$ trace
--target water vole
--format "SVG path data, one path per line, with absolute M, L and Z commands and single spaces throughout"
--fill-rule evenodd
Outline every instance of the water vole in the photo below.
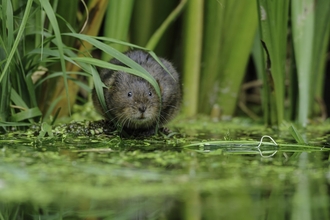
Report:
M 126 133 L 137 135 L 153 135 L 158 122 L 159 127 L 161 127 L 174 117 L 178 111 L 180 106 L 182 97 L 180 84 L 179 75 L 171 63 L 163 58 L 159 58 L 162 63 L 172 75 L 167 72 L 161 66 L 149 53 L 139 50 L 134 50 L 124 53 L 130 58 L 139 64 L 149 72 L 156 79 L 161 91 L 161 103 L 155 90 L 151 84 L 141 77 L 135 76 L 125 72 L 106 69 L 100 70 L 100 77 L 102 81 L 107 87 L 103 90 L 108 114 L 110 117 L 106 119 L 109 120 L 114 124 L 119 124 Z M 101 106 L 94 88 L 92 96 L 93 102 L 95 107 L 102 115 L 106 117 L 106 113 Z M 109 63 L 125 66 L 120 61 L 113 59 Z

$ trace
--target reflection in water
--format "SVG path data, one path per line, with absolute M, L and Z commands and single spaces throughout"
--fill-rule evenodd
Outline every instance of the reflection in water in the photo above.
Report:
M 3 140 L 0 153 L 0 219 L 129 219 L 265 219 L 329 219 L 329 154 L 328 149 L 312 146 L 301 146 L 280 141 L 279 146 L 269 145 L 256 146 L 259 140 L 240 142 L 212 142 L 202 145 L 188 145 L 184 139 L 137 140 L 139 141 L 97 139 L 87 138 L 79 140 L 57 140 L 51 139 L 42 142 L 20 141 L 15 143 Z M 264 153 L 278 151 L 271 157 L 261 157 L 260 150 Z

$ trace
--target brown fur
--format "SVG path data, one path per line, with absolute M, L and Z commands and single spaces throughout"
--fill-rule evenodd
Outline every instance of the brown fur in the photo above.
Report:
M 101 70 L 100 75 L 101 79 L 108 88 L 104 90 L 105 102 L 106 100 L 107 114 L 102 108 L 94 88 L 92 96 L 94 105 L 99 112 L 109 120 L 115 124 L 119 124 L 125 131 L 149 131 L 155 130 L 157 123 L 161 127 L 174 117 L 178 111 L 181 103 L 181 91 L 178 74 L 170 62 L 164 59 L 160 58 L 161 61 L 171 74 L 170 76 L 148 53 L 138 50 L 126 52 L 126 55 L 146 69 L 157 81 L 161 90 L 162 103 L 151 84 L 142 78 L 124 72 L 105 69 Z M 110 62 L 117 65 L 125 65 L 113 58 Z

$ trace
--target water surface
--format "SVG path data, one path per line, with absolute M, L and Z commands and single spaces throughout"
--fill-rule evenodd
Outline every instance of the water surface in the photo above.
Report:
M 299 132 L 307 144 L 297 143 L 289 131 L 288 127 L 277 129 L 266 128 L 262 125 L 252 125 L 248 122 L 241 121 L 214 123 L 196 120 L 172 124 L 172 128 L 181 134 L 168 137 L 163 136 L 134 140 L 105 135 L 81 136 L 69 134 L 40 138 L 23 133 L 9 133 L 0 135 L 0 219 L 329 219 L 329 135 L 329 124 L 313 126 Z M 263 138 L 264 143 L 257 147 L 263 135 L 268 135 L 274 139 L 276 145 L 268 138 Z

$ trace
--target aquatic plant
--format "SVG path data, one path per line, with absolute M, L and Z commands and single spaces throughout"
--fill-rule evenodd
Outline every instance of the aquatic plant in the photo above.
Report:
M 131 73 L 146 77 L 157 88 L 156 84 L 141 68 L 125 58 L 121 52 L 128 49 L 137 48 L 151 50 L 162 56 L 173 60 L 182 75 L 184 96 L 182 112 L 184 116 L 194 116 L 199 113 L 206 114 L 221 109 L 220 118 L 232 118 L 239 110 L 256 120 L 263 114 L 263 122 L 268 125 L 279 125 L 284 121 L 297 121 L 305 127 L 309 119 L 324 113 L 322 102 L 323 85 L 330 26 L 330 4 L 328 0 L 310 1 L 267 1 L 263 0 L 242 2 L 235 0 L 203 1 L 199 0 L 164 1 L 157 3 L 151 0 L 135 0 L 115 1 L 94 0 L 87 3 L 82 0 L 73 0 L 68 3 L 56 0 L 50 1 L 43 0 L 22 2 L 18 0 L 6 1 L 2 0 L 1 11 L 0 56 L 1 60 L 0 88 L 2 96 L 0 102 L 0 119 L 1 127 L 27 125 L 34 122 L 49 121 L 53 123 L 56 118 L 70 115 L 74 104 L 78 102 L 87 103 L 91 89 L 95 82 L 102 104 L 102 84 L 98 78 L 97 67 L 118 68 L 106 63 L 110 57 L 124 59 Z M 253 110 L 244 100 L 247 90 L 243 79 L 252 72 L 256 72 L 258 82 L 252 88 L 262 93 L 257 95 L 261 102 Z

